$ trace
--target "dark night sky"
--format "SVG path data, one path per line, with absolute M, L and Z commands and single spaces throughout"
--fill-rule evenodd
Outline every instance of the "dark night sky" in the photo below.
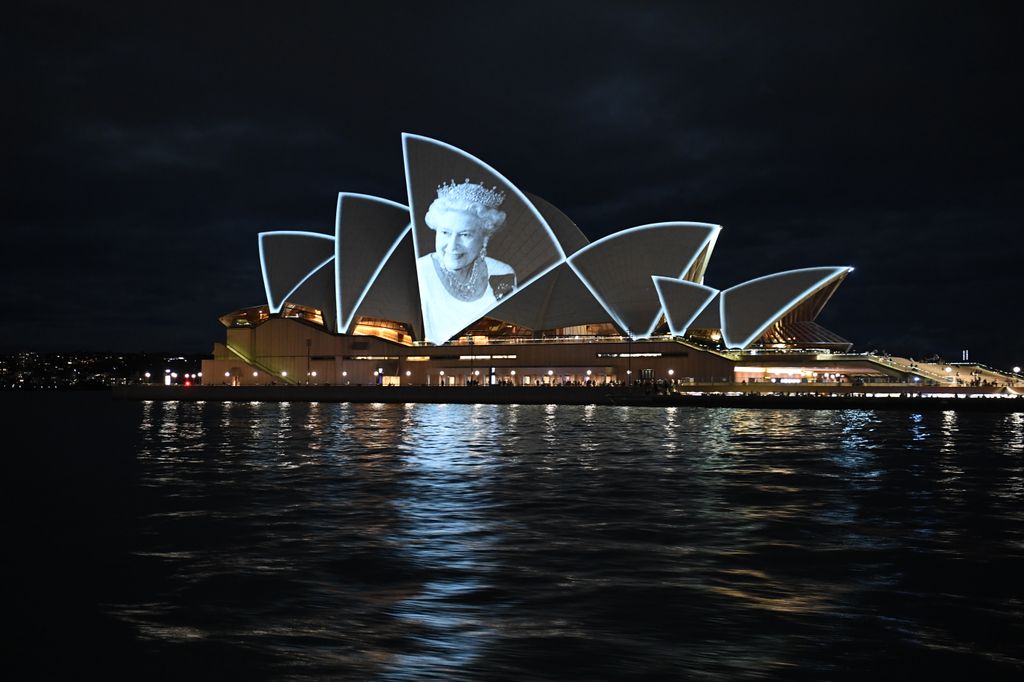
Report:
M 499 10 L 480 3 L 240 3 L 232 8 L 176 3 L 30 3 L 5 19 L 0 51 L 5 66 L 1 291 L 8 308 L 0 323 L 0 350 L 163 350 L 207 352 L 223 334 L 217 315 L 263 301 L 255 235 L 269 228 L 332 228 L 337 191 L 365 192 L 405 202 L 400 134 L 403 130 L 442 139 L 489 162 L 520 186 L 560 206 L 593 239 L 633 225 L 669 220 L 707 221 L 724 225 L 706 283 L 722 288 L 777 270 L 820 265 L 855 265 L 820 321 L 865 349 L 958 359 L 960 348 L 997 367 L 1024 363 L 1022 287 L 1024 190 L 1023 17 L 1013 3 L 721 2 L 648 4 L 591 2 L 504 3 Z

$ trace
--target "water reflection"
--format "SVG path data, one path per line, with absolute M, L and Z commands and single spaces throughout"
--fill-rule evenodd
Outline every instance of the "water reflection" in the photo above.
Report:
M 496 518 L 486 512 L 492 507 L 491 484 L 500 471 L 500 454 L 497 450 L 498 428 L 495 413 L 505 408 L 478 405 L 463 409 L 452 406 L 416 405 L 406 410 L 405 430 L 418 436 L 404 454 L 404 469 L 410 473 L 394 503 L 399 522 L 390 540 L 409 564 L 432 578 L 423 582 L 415 594 L 393 605 L 389 612 L 418 632 L 416 646 L 399 656 L 385 673 L 385 677 L 406 674 L 408 670 L 451 669 L 471 663 L 494 634 L 494 627 L 475 604 L 478 595 L 492 588 L 489 558 L 501 534 Z
M 225 651 L 252 652 L 279 677 L 430 678 L 784 677 L 797 668 L 814 678 L 831 678 L 837 669 L 863 671 L 873 656 L 938 664 L 928 651 L 952 652 L 989 673 L 994 661 L 1021 662 L 1009 638 L 973 636 L 964 649 L 963 623 L 989 623 L 993 632 L 1013 630 L 1016 584 L 993 567 L 993 560 L 1024 562 L 1024 417 L 856 411 L 707 410 L 683 408 L 297 403 L 142 403 L 138 424 L 140 481 L 146 506 L 132 560 L 142 588 L 110 600 L 110 613 L 170 657 L 196 642 Z

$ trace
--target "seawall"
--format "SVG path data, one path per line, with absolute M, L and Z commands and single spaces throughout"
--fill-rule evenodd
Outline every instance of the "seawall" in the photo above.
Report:
M 848 391 L 834 391 L 826 395 L 802 393 L 774 394 L 743 393 L 661 394 L 638 387 L 520 387 L 498 386 L 450 387 L 409 386 L 391 387 L 363 386 L 193 386 L 189 387 L 137 384 L 112 389 L 114 399 L 173 401 L 225 401 L 400 403 L 604 405 L 675 407 L 720 407 L 786 409 L 893 409 L 915 411 L 941 411 L 1024 412 L 1024 396 L 1010 397 L 979 396 L 959 397 L 955 394 L 933 397 L 910 395 L 886 397 Z

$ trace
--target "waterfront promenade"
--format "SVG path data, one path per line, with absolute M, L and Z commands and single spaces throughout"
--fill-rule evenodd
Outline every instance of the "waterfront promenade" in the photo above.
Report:
M 813 409 L 883 409 L 1024 412 L 1024 396 L 1008 388 L 982 387 L 969 389 L 950 387 L 920 387 L 901 384 L 866 386 L 807 384 L 788 385 L 772 384 L 706 384 L 669 387 L 648 385 L 622 386 L 551 386 L 529 387 L 503 386 L 463 386 L 457 387 L 411 386 L 380 387 L 376 386 L 298 385 L 238 386 L 172 386 L 137 384 L 112 389 L 115 399 L 138 400 L 316 402 L 496 404 L 529 404 L 671 406 Z

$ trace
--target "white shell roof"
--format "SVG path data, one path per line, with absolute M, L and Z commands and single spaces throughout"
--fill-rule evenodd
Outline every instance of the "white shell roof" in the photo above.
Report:
M 683 336 L 698 316 L 716 297 L 719 290 L 682 279 L 653 276 L 652 280 L 659 296 L 670 332 L 675 335 Z
M 331 235 L 301 230 L 280 230 L 260 233 L 258 241 L 262 275 L 270 313 L 278 313 L 286 301 L 307 279 L 334 260 L 334 239 Z
M 654 274 L 678 279 L 688 274 L 720 230 L 720 226 L 703 223 L 673 222 L 639 226 L 614 233 L 583 248 L 569 258 L 569 264 L 613 320 L 625 331 L 635 337 L 650 336 L 661 317 L 661 303 L 651 278 Z
M 722 339 L 727 348 L 745 348 L 754 342 L 774 323 L 814 294 L 826 287 L 838 285 L 853 268 L 843 266 L 833 266 L 791 270 L 754 279 L 722 291 L 719 299 L 721 319 L 725 322 L 722 328 Z
M 335 239 L 336 259 L 336 305 L 340 332 L 346 333 L 352 324 L 358 307 L 387 261 L 404 237 L 409 236 L 411 243 L 409 210 L 406 206 L 380 198 L 359 194 L 339 193 L 337 206 Z M 407 293 L 411 296 L 416 289 L 415 285 Z
M 407 228 L 367 288 L 367 292 L 355 310 L 354 317 L 363 316 L 402 322 L 410 325 L 415 338 L 423 338 L 423 327 L 419 300 L 415 258 L 411 229 Z
M 411 208 L 377 197 L 347 193 L 339 194 L 334 235 L 294 229 L 260 233 L 259 248 L 264 285 L 271 313 L 278 313 L 286 301 L 320 309 L 330 330 L 348 333 L 358 315 L 408 323 L 416 338 L 424 339 L 426 306 L 421 299 L 416 267 L 420 253 L 417 232 L 417 211 L 422 214 L 436 192 L 438 183 L 456 170 L 473 174 L 474 181 L 494 182 L 505 194 L 509 219 L 520 226 L 491 241 L 516 260 L 517 287 L 484 314 L 537 330 L 611 321 L 636 338 L 650 335 L 664 315 L 672 334 L 683 335 L 690 329 L 720 329 L 727 348 L 746 348 L 786 315 L 813 320 L 852 267 L 824 267 L 793 270 L 757 278 L 722 291 L 703 285 L 704 272 L 722 227 L 714 224 L 685 222 L 656 223 L 623 230 L 592 243 L 564 213 L 540 197 L 524 194 L 485 162 L 442 142 L 412 135 L 402 135 Z M 440 337 L 426 339 L 440 344 L 477 320 L 458 320 Z M 424 239 L 430 228 L 420 228 Z

